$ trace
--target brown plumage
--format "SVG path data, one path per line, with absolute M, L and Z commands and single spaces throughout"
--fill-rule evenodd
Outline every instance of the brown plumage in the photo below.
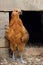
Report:
M 22 22 L 22 21 L 19 16 L 21 12 L 22 11 L 18 9 L 14 9 L 16 10 L 13 10 L 12 14 L 11 17 L 12 15 L 10 23 L 6 31 L 6 37 L 10 42 L 10 47 L 13 52 L 17 51 L 17 49 L 20 53 L 21 52 L 24 50 L 25 45 L 28 41 L 29 39 L 29 35 L 27 31 Z

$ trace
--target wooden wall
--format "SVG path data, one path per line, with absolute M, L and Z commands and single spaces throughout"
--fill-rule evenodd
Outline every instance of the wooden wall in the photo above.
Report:
M 9 46 L 8 42 L 5 38 L 5 32 L 7 25 L 8 27 L 9 21 L 9 13 L 7 12 L 8 13 L 2 12 L 0 12 L 0 57 L 4 57 L 8 56 L 8 52 Z

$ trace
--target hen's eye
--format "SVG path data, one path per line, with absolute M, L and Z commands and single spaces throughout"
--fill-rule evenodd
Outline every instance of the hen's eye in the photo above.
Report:
M 16 12 L 18 12 L 17 10 Z

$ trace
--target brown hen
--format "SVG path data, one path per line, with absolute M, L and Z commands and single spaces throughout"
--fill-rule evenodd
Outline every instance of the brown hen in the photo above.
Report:
M 20 19 L 19 15 L 21 14 L 21 10 L 19 9 L 14 9 L 11 16 L 11 20 L 9 25 L 6 31 L 6 37 L 10 42 L 10 46 L 11 50 L 15 53 L 17 51 L 19 52 L 17 53 L 22 52 L 23 52 L 24 48 L 25 48 L 25 44 L 28 42 L 29 38 L 29 34 L 25 27 L 24 26 L 21 19 Z M 14 57 L 14 54 L 13 55 Z

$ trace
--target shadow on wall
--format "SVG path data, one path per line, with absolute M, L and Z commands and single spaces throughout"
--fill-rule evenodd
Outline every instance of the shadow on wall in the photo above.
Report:
M 42 42 L 43 44 L 43 11 L 23 11 L 23 13 L 24 14 L 20 15 L 20 17 L 22 20 L 24 25 L 28 31 L 30 35 L 30 40 L 28 41 L 34 45 L 37 45 L 38 42 L 40 46 L 41 45 L 43 45 Z M 9 12 L 9 21 L 11 18 L 11 13 L 13 12 Z M 36 43 L 37 44 L 35 44 L 35 43 Z M 42 44 L 40 44 L 40 43 L 41 43 Z

